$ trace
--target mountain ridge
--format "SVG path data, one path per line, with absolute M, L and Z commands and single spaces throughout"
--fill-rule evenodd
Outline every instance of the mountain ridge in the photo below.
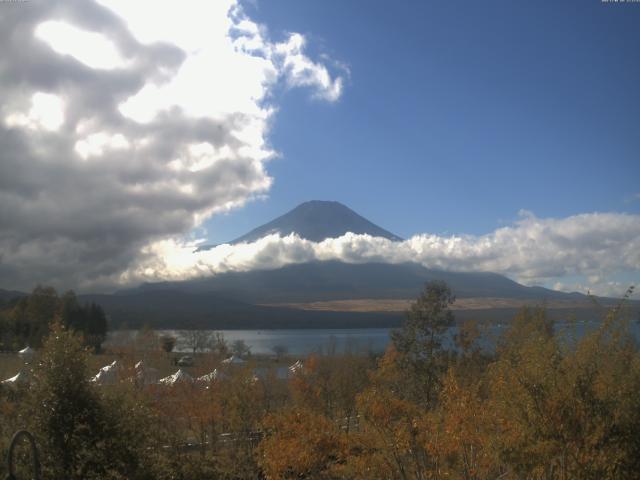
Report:
M 444 280 L 457 296 L 462 298 L 483 297 L 515 298 L 525 300 L 585 299 L 584 294 L 560 292 L 537 286 L 530 287 L 522 285 L 500 274 L 489 272 L 457 272 L 429 269 L 418 263 L 402 263 L 394 264 L 374 262 L 354 264 L 331 260 L 292 264 L 274 269 L 260 269 L 242 272 L 232 271 L 218 274 L 214 276 L 178 282 L 147 283 L 134 288 L 118 291 L 120 295 L 143 291 L 168 290 L 179 290 L 195 293 L 213 292 L 239 301 L 263 304 L 269 303 L 298 302 L 375 298 L 388 299 L 410 299 L 416 297 L 425 283 L 432 280 Z

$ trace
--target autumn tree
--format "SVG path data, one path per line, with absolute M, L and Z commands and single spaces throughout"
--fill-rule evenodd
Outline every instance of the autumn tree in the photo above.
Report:
M 255 450 L 259 442 L 259 437 L 257 433 L 260 429 L 260 423 L 266 413 L 265 401 L 259 380 L 255 377 L 251 367 L 241 367 L 229 369 L 222 377 L 216 387 L 221 394 L 218 398 L 220 407 L 224 413 L 221 419 L 221 428 L 232 435 L 233 442 L 233 448 L 228 449 L 220 459 L 220 473 L 228 476 L 222 478 L 257 478 L 258 474 L 257 460 Z
M 497 422 L 497 431 L 493 443 L 512 478 L 587 479 L 635 479 L 640 468 L 640 401 L 637 394 L 640 389 L 640 359 L 635 342 L 614 309 L 596 330 L 583 336 L 576 345 L 568 344 L 553 334 L 552 326 L 541 309 L 525 309 L 517 317 L 501 344 L 497 361 L 489 367 L 489 406 Z
M 230 351 L 228 343 L 224 337 L 223 333 L 217 331 L 213 333 L 211 341 L 211 351 L 217 355 L 223 357 L 227 357 Z
M 406 381 L 406 374 L 399 360 L 400 354 L 392 345 L 380 360 L 377 368 L 371 371 L 370 385 L 358 395 L 357 400 L 360 423 L 358 430 L 348 437 L 350 453 L 343 468 L 343 474 L 346 478 L 363 479 L 426 479 L 433 468 L 432 459 L 427 451 L 425 438 L 430 435 L 430 429 L 425 421 L 426 410 L 423 405 L 414 402 L 405 395 Z
M 322 415 L 305 409 L 285 409 L 277 414 L 268 415 L 262 424 L 268 436 L 261 442 L 258 452 L 258 461 L 263 473 L 267 479 L 326 479 L 339 478 L 335 473 L 336 465 L 343 461 L 345 453 L 345 441 L 344 436 L 333 422 Z
M 464 383 L 460 382 L 461 374 L 452 366 L 444 377 L 438 408 L 428 414 L 424 419 L 431 428 L 430 434 L 423 436 L 425 443 L 424 447 L 434 459 L 434 474 L 443 478 L 459 478 L 463 480 L 482 480 L 488 478 L 499 478 L 501 473 L 499 460 L 493 447 L 493 439 L 496 434 L 496 423 L 487 405 L 486 397 L 483 393 L 483 378 L 481 377 L 472 382 L 464 376 Z
M 356 398 L 368 382 L 368 370 L 371 366 L 369 358 L 350 354 L 340 355 L 322 356 L 312 353 L 304 363 L 304 367 L 293 375 L 289 382 L 294 404 L 315 411 L 339 422 L 346 430 L 350 429 L 356 414 Z
M 181 330 L 178 335 L 181 341 L 181 345 L 185 348 L 191 350 L 194 356 L 197 352 L 201 352 L 211 348 L 214 342 L 214 336 L 211 331 L 200 329 Z

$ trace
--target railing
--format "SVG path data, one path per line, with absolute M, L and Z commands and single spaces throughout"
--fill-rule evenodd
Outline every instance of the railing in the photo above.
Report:
M 7 456 L 7 466 L 8 474 L 5 480 L 21 480 L 16 477 L 15 468 L 15 450 L 22 438 L 26 438 L 30 445 L 31 452 L 32 480 L 40 480 L 40 465 L 37 448 L 34 437 L 26 430 L 20 430 L 14 434 L 10 444 Z

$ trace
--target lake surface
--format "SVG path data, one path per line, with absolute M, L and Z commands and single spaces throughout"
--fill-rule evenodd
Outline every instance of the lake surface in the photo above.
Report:
M 237 340 L 243 340 L 254 354 L 273 354 L 274 347 L 283 346 L 290 355 L 302 356 L 316 352 L 329 354 L 350 352 L 363 354 L 383 352 L 389 343 L 391 328 L 372 328 L 370 329 L 289 329 L 267 330 L 218 330 L 229 344 Z M 578 338 L 598 327 L 601 322 L 591 321 L 571 323 L 556 323 L 556 330 L 561 335 L 571 335 L 573 330 Z M 481 344 L 483 348 L 491 350 L 499 337 L 509 325 L 503 324 L 484 326 Z M 121 343 L 124 338 L 134 339 L 138 331 L 118 331 L 110 333 L 107 344 Z M 158 335 L 166 334 L 174 336 L 179 339 L 176 351 L 190 351 L 185 345 L 180 344 L 180 330 L 158 330 Z M 636 322 L 632 322 L 630 328 L 636 339 L 640 341 L 640 325 Z M 444 343 L 453 345 L 453 337 L 458 329 L 454 327 L 448 331 Z

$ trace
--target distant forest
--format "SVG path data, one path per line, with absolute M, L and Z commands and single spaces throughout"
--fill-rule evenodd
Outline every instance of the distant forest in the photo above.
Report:
M 53 287 L 37 286 L 30 295 L 17 297 L 6 301 L 4 305 L 0 305 L 0 350 L 14 350 L 28 346 L 36 348 L 41 346 L 43 339 L 49 332 L 49 326 L 52 321 L 58 321 L 64 326 L 80 334 L 85 345 L 92 347 L 95 351 L 99 351 L 107 333 L 107 318 L 102 308 L 93 302 L 81 304 L 73 291 L 69 291 L 60 296 Z

